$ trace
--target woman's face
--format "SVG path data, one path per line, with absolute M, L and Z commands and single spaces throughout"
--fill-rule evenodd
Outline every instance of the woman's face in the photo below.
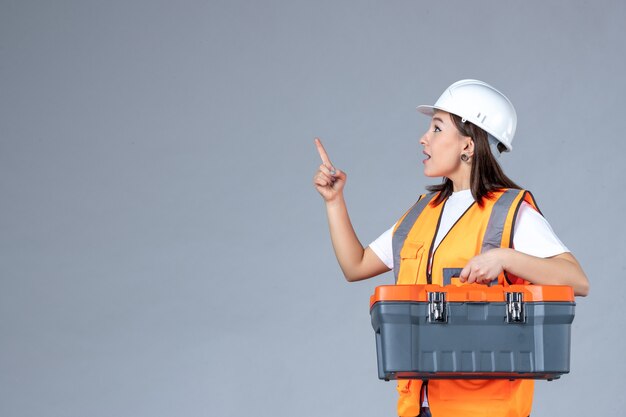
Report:
M 469 137 L 462 136 L 456 127 L 449 113 L 437 110 L 433 116 L 428 130 L 420 140 L 420 144 L 424 146 L 423 152 L 427 157 L 424 161 L 424 174 L 429 177 L 446 177 L 451 178 L 461 167 L 462 162 L 460 158 L 462 153 L 466 153 L 472 157 L 473 146 Z

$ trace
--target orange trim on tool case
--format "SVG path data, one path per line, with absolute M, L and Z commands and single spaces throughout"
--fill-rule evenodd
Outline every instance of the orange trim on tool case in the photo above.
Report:
M 504 286 L 499 285 L 490 287 L 479 284 L 468 284 L 459 286 L 453 285 L 442 286 L 438 285 L 388 285 L 376 287 L 374 294 L 370 298 L 370 308 L 377 302 L 387 301 L 428 302 L 428 292 L 445 292 L 447 302 L 506 302 L 506 292 L 514 292 L 523 293 L 523 302 L 574 302 L 574 293 L 572 287 L 566 286 L 516 285 Z

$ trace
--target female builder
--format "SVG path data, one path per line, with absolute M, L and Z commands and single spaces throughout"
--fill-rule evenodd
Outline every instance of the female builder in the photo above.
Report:
M 576 295 L 585 296 L 589 289 L 587 277 L 574 257 L 555 235 L 548 223 L 541 215 L 531 194 L 518 186 L 503 173 L 496 159 L 501 152 L 510 151 L 517 120 L 515 111 L 510 101 L 500 92 L 486 83 L 474 80 L 462 80 L 451 85 L 433 106 L 419 106 L 417 110 L 431 117 L 430 127 L 420 140 L 424 155 L 424 174 L 429 177 L 444 177 L 441 184 L 428 187 L 429 194 L 422 195 L 416 204 L 394 225 L 366 248 L 361 245 L 352 227 L 343 196 L 347 175 L 333 166 L 319 139 L 316 144 L 323 162 L 314 177 L 314 185 L 325 201 L 332 243 L 340 266 L 347 280 L 351 282 L 369 278 L 393 269 L 398 284 L 444 284 L 443 268 L 462 268 L 459 280 L 468 283 L 488 283 L 496 278 L 501 285 L 518 284 L 567 285 L 572 286 Z M 431 380 L 427 384 L 419 380 L 398 380 L 398 415 L 403 416 L 457 417 L 461 416 L 526 417 L 531 412 L 533 380 Z

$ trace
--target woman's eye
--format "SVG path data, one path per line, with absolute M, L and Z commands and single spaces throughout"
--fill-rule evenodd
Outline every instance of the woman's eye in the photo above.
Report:
M 439 127 L 435 126 L 433 130 L 433 132 L 440 132 L 441 130 Z

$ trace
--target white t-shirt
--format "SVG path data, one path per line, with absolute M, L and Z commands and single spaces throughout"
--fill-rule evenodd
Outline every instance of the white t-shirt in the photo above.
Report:
M 568 252 L 567 248 L 555 234 L 546 219 L 527 203 L 523 202 L 518 212 L 514 228 L 513 245 L 515 250 L 537 257 L 545 258 Z M 440 224 L 434 244 L 436 248 L 451 228 L 474 201 L 470 189 L 453 193 L 448 199 L 443 211 Z M 395 225 L 386 231 L 374 241 L 369 246 L 388 268 L 393 269 L 392 236 Z

